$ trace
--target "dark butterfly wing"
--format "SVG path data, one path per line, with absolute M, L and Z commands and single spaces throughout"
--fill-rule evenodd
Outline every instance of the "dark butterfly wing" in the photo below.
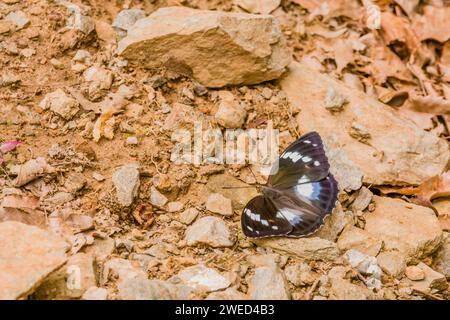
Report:
M 273 166 L 272 171 L 268 179 L 267 185 L 273 187 L 280 189 L 285 189 L 300 184 L 321 180 L 327 177 L 330 167 L 324 149 L 322 140 L 317 132 L 310 132 L 300 138 L 289 146 L 281 155 L 278 164 Z
M 331 214 L 337 200 L 338 188 L 337 182 L 330 173 L 325 179 L 319 181 L 298 185 L 281 191 L 282 197 L 271 199 L 280 214 L 285 217 L 288 222 L 292 225 L 293 229 L 287 236 L 298 237 L 309 235 L 318 229 L 323 223 L 325 217 Z
M 243 232 L 246 236 L 255 238 L 286 235 L 291 232 L 293 228 L 291 224 L 286 220 L 284 216 L 277 214 L 277 209 L 271 200 L 261 195 L 259 195 L 250 200 L 243 210 L 241 221 L 241 225 Z

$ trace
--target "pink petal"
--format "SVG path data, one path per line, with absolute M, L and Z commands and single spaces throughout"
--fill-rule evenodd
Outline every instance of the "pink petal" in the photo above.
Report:
M 0 145 L 0 151 L 1 153 L 5 153 L 9 152 L 13 150 L 20 144 L 21 144 L 21 141 L 17 140 L 13 140 L 5 142 Z

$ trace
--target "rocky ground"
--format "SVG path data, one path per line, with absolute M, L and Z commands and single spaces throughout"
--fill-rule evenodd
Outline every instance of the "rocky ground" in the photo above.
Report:
M 438 299 L 449 299 L 450 259 L 450 188 L 448 130 L 450 107 L 450 7 L 447 0 L 318 1 L 310 0 L 150 1 L 54 0 L 2 0 L 0 10 L 0 299 Z M 244 237 L 240 225 L 241 209 L 258 191 L 250 185 L 267 179 L 246 164 L 176 164 L 171 154 L 178 140 L 171 134 L 180 127 L 192 131 L 195 120 L 210 128 L 231 129 L 264 128 L 271 125 L 280 131 L 280 150 L 308 131 L 318 131 L 324 140 L 332 171 L 339 183 L 340 191 L 335 210 L 318 232 L 305 238 L 272 238 L 253 240 Z M 206 148 L 204 157 L 214 157 L 213 148 Z M 227 189 L 223 186 L 246 186 L 251 188 Z

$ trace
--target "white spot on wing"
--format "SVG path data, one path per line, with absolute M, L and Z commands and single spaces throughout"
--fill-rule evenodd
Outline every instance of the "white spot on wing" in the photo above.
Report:
M 312 142 L 310 140 L 306 140 L 302 142 L 305 142 L 303 143 L 309 144 Z
M 292 224 L 297 224 L 301 222 L 302 220 L 301 216 L 302 214 L 301 212 L 288 208 L 283 208 L 279 210 L 284 217 Z
M 314 160 L 314 166 L 320 166 L 320 162 L 316 160 L 315 162 Z
M 302 158 L 302 161 L 306 163 L 312 160 L 312 158 L 308 156 L 306 156 Z

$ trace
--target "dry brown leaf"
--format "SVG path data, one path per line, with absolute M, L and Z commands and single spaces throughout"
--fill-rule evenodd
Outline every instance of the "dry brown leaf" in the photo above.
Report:
M 420 61 L 424 61 L 427 56 L 423 51 L 418 37 L 412 30 L 409 21 L 402 17 L 397 16 L 387 10 L 381 14 L 381 23 L 382 35 L 386 45 L 390 45 L 398 55 L 403 58 L 407 58 L 410 54 L 417 55 Z
M 352 45 L 349 41 L 341 39 L 340 39 L 335 42 L 334 47 L 334 54 L 335 60 L 337 67 L 337 71 L 340 73 L 350 62 L 354 61 Z
M 103 136 L 111 140 L 114 136 L 114 132 L 113 134 L 114 128 L 115 120 L 112 112 L 105 112 L 100 115 L 96 121 L 94 125 L 92 134 L 95 142 L 98 142 Z
M 354 19 L 358 19 L 361 17 L 362 9 L 358 1 L 338 0 L 291 0 L 291 2 L 298 4 L 309 11 L 313 15 L 322 15 L 326 17 L 332 17 L 345 16 Z
M 431 200 L 442 197 L 450 196 L 450 171 L 446 172 L 441 174 L 433 177 L 425 181 L 420 185 L 416 187 L 395 188 L 389 187 L 379 187 L 378 189 L 384 194 L 389 194 L 393 193 L 405 195 L 411 195 L 416 197 L 416 203 L 432 208 L 436 211 L 432 204 Z
M 394 2 L 398 4 L 408 16 L 412 16 L 416 9 L 419 4 L 420 0 L 394 0 Z
M 369 65 L 362 69 L 367 69 L 368 72 L 372 74 L 375 79 L 377 84 L 382 84 L 390 77 L 405 81 L 411 81 L 412 77 L 410 71 L 406 67 L 399 57 L 386 47 L 382 45 L 377 45 L 372 47 L 370 51 L 370 57 L 373 62 Z
M 55 169 L 48 164 L 44 157 L 39 157 L 35 159 L 31 159 L 22 165 L 16 165 L 11 168 L 11 173 L 18 176 L 16 178 L 13 182 L 14 186 L 18 187 L 22 186 L 43 175 L 46 174 L 55 172 Z
M 412 21 L 413 21 L 412 28 L 421 41 L 429 39 L 433 39 L 442 43 L 443 43 L 450 39 L 450 25 L 449 21 L 450 17 L 450 7 L 436 7 L 429 5 L 424 7 L 423 15 L 415 15 Z
M 234 0 L 235 3 L 240 7 L 247 11 L 247 12 L 264 14 L 268 14 L 275 10 L 280 4 L 281 0 Z

